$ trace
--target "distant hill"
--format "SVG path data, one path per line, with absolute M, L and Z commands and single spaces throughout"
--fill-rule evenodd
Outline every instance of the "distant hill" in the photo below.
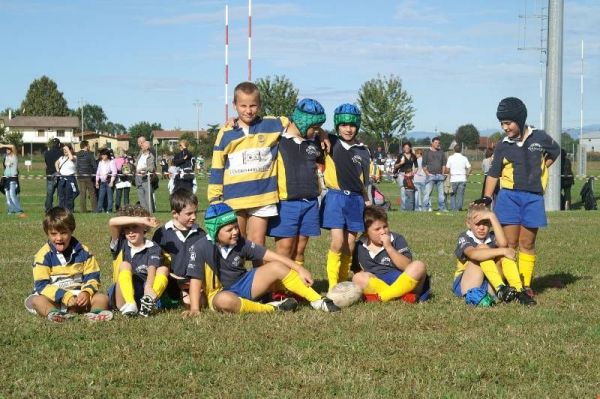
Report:
M 435 136 L 441 132 L 415 131 L 411 131 L 407 133 L 407 138 L 422 139 L 427 137 L 431 138 Z M 583 133 L 597 132 L 600 131 L 600 124 L 591 124 L 583 127 Z M 499 131 L 499 128 L 488 128 L 479 130 L 481 137 L 487 137 Z M 565 128 L 564 131 L 571 135 L 574 138 L 578 138 L 580 131 L 579 127 L 575 128 Z

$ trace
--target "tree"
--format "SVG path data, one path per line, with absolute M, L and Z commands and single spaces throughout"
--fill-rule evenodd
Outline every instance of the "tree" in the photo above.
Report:
M 46 76 L 40 78 L 33 81 L 30 85 L 26 96 L 21 105 L 21 114 L 31 116 L 69 116 L 69 110 L 62 92 L 58 91 L 57 84 Z
M 1 141 L 6 143 L 13 144 L 17 149 L 21 147 L 23 144 L 23 133 L 19 130 L 13 130 L 9 132 L 4 134 L 1 140 Z
M 130 126 L 129 130 L 130 138 L 130 148 L 136 153 L 139 149 L 137 143 L 137 139 L 143 135 L 148 141 L 152 142 L 152 130 L 162 130 L 161 123 L 150 123 L 146 121 L 142 121 Z
M 500 142 L 503 138 L 504 134 L 501 132 L 496 132 L 494 133 L 488 137 L 488 146 L 492 148 L 495 147 L 496 143 Z
M 83 128 L 87 131 L 101 132 L 105 130 L 106 124 L 108 119 L 101 106 L 90 104 L 85 104 L 83 107 L 83 116 L 84 124 Z M 81 106 L 75 110 L 72 111 L 72 116 L 75 116 L 81 118 L 82 113 L 81 110 Z
M 573 139 L 571 135 L 565 132 L 564 131 L 561 135 L 561 148 L 565 149 L 567 153 L 569 153 L 573 151 L 573 145 L 575 144 L 576 148 L 578 144 L 578 140 Z
M 454 135 L 448 133 L 442 132 L 441 132 L 439 136 L 442 150 L 445 151 L 449 150 L 449 148 L 452 143 L 455 139 Z
M 119 123 L 115 123 L 110 121 L 104 125 L 104 129 L 103 130 L 112 135 L 126 134 L 127 130 L 125 126 Z
M 216 136 L 218 133 L 220 129 L 220 125 L 218 124 L 209 124 L 207 128 L 207 132 L 209 136 L 214 135 L 216 139 Z
M 385 151 L 389 152 L 389 145 L 393 137 L 398 136 L 400 140 L 406 135 L 407 131 L 413 128 L 412 120 L 416 109 L 412 105 L 412 98 L 402 87 L 402 82 L 400 78 L 393 75 L 389 77 L 378 77 L 364 83 L 359 90 L 359 94 L 358 103 L 361 109 L 362 115 L 361 129 L 368 135 L 376 137 L 384 144 Z
M 472 149 L 477 147 L 479 143 L 480 134 L 476 127 L 472 124 L 467 124 L 459 127 L 456 132 L 455 139 L 458 144 L 463 144 L 468 148 Z
M 12 118 L 13 117 L 21 115 L 21 110 L 19 109 L 15 109 L 10 107 L 6 107 L 2 112 L 1 110 L 0 115 L 4 115 L 8 116 L 10 111 L 11 111 Z
M 261 115 L 286 116 L 291 115 L 298 100 L 298 96 L 299 90 L 295 88 L 291 81 L 283 75 L 279 76 L 276 74 L 272 80 L 270 76 L 256 80 L 256 84 L 259 89 L 261 97 Z

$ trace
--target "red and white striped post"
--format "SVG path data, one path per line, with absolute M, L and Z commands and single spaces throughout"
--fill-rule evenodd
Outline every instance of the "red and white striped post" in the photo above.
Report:
M 251 45 L 252 39 L 252 0 L 249 0 L 248 9 L 248 81 L 252 81 L 252 49 Z
M 228 65 L 228 5 L 225 5 L 225 72 L 225 95 L 224 99 L 225 109 L 225 121 L 229 120 L 228 115 L 228 70 L 229 72 Z

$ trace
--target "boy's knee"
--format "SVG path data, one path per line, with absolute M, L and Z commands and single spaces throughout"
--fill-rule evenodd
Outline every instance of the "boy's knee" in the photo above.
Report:
M 102 309 L 104 310 L 108 309 L 109 305 L 109 300 L 108 296 L 104 294 L 97 293 L 92 296 L 91 301 L 92 308 Z
M 165 276 L 168 276 L 169 272 L 169 268 L 165 266 L 161 266 L 157 268 L 157 274 L 161 274 Z
M 32 298 L 31 302 L 32 306 L 35 310 L 39 312 L 43 307 L 50 305 L 54 305 L 50 300 L 42 295 L 37 295 Z
M 370 277 L 370 274 L 363 272 L 358 272 L 353 276 L 352 281 L 353 283 L 357 285 L 363 289 L 368 285 L 368 281 Z
M 214 297 L 212 303 L 214 310 L 221 312 L 226 312 L 235 313 L 239 312 L 240 304 L 240 299 L 235 294 L 228 292 L 221 292 Z
M 420 261 L 414 261 L 409 264 L 409 266 L 411 269 L 412 273 L 420 278 L 426 275 L 426 266 L 424 262 Z
M 127 270 L 132 271 L 132 266 L 129 262 L 125 261 L 123 261 L 119 266 L 119 271 L 123 271 Z

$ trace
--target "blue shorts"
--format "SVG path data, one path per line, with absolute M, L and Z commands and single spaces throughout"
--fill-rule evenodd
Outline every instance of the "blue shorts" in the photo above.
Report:
M 403 272 L 399 270 L 392 270 L 392 271 L 377 275 L 375 275 L 377 278 L 385 282 L 386 284 L 391 285 L 398 279 Z M 431 286 L 430 279 L 429 275 L 427 275 L 420 295 L 419 296 L 418 301 L 421 302 L 425 301 L 430 298 L 431 294 Z
M 537 228 L 547 226 L 547 222 L 543 195 L 519 190 L 501 189 L 498 194 L 494 210 L 501 225 L 518 225 L 530 228 Z
M 461 283 L 463 275 L 463 273 L 462 273 L 456 277 L 453 283 L 452 290 L 455 296 L 459 297 L 460 298 L 464 297 L 464 296 L 461 291 Z M 488 280 L 484 277 L 484 279 L 482 283 L 479 288 L 483 289 L 487 292 L 489 284 Z
M 360 232 L 364 231 L 364 226 L 363 215 L 365 206 L 362 194 L 352 192 L 329 189 L 323 200 L 321 207 L 321 227 L 328 229 L 341 229 L 353 232 Z
M 252 296 L 251 292 L 254 276 L 257 269 L 253 268 L 242 276 L 239 280 L 230 287 L 224 291 L 232 292 L 238 296 L 245 299 L 252 300 Z
M 278 215 L 270 218 L 267 233 L 268 236 L 275 237 L 320 236 L 319 211 L 318 199 L 314 199 L 300 199 L 296 200 L 282 201 L 278 204 Z

